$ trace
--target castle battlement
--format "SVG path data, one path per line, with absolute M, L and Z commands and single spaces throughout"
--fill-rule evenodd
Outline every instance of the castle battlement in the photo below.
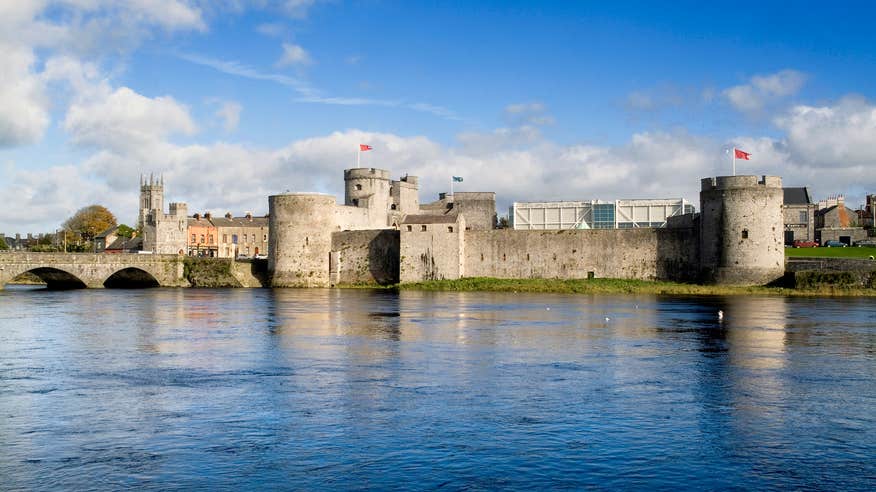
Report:
M 782 188 L 781 177 L 775 176 L 737 175 L 739 176 L 723 176 L 704 178 L 701 181 L 701 190 L 704 191 L 719 189 L 723 190 L 755 187 Z

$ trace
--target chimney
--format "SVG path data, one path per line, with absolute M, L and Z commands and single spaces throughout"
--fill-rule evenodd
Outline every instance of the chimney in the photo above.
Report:
M 201 217 L 199 213 L 195 213 L 193 217 L 198 221 L 199 221 Z
M 244 213 L 247 220 L 252 221 L 252 212 L 248 211 Z
M 204 215 L 205 219 L 210 220 L 212 216 L 211 212 L 206 212 Z
M 234 216 L 232 216 L 231 212 L 227 212 L 225 215 L 225 218 L 230 220 Z

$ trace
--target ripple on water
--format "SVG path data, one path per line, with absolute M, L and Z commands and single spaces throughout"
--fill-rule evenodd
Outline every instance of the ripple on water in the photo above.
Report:
M 873 381 L 876 307 L 873 300 L 635 296 L 590 296 L 306 290 L 180 290 L 39 292 L 10 289 L 0 294 L 0 410 L 4 448 L 0 461 L 0 475 L 10 489 L 201 489 L 205 488 L 410 489 L 674 488 L 681 484 L 698 489 L 876 489 L 876 385 Z

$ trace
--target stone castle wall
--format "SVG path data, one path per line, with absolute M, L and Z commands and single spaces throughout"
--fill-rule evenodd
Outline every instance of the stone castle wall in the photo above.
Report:
M 465 276 L 465 222 L 462 216 L 457 216 L 455 222 L 425 223 L 404 223 L 400 232 L 400 282 L 416 282 L 430 280 L 455 279 Z
M 388 285 L 397 283 L 399 279 L 399 232 L 395 230 L 377 230 L 347 231 L 332 233 L 331 275 L 331 285 L 346 284 L 367 284 Z
M 584 278 L 588 277 L 657 280 L 691 280 L 696 278 L 698 264 L 697 257 L 697 236 L 694 229 L 664 229 L 645 228 L 633 229 L 535 231 L 505 229 L 489 231 L 465 231 L 465 274 L 470 277 L 525 278 Z
M 697 235 L 694 229 L 627 229 L 593 230 L 529 231 L 507 229 L 487 231 L 461 230 L 455 229 L 452 233 L 443 227 L 428 231 L 401 231 L 401 282 L 469 277 L 520 278 L 586 278 L 590 277 L 687 281 L 696 279 L 698 272 Z

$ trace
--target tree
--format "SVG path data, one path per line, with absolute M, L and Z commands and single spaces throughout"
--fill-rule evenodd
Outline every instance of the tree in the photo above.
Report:
M 77 234 L 84 239 L 88 241 L 93 240 L 96 235 L 116 225 L 117 224 L 115 216 L 107 209 L 100 205 L 95 204 L 83 208 L 79 210 L 63 224 L 64 228 Z
M 0 251 L 9 249 L 9 247 L 5 241 L 5 239 L 3 235 L 0 235 Z
M 120 224 L 117 229 L 116 234 L 120 237 L 128 238 L 129 239 L 133 237 L 136 234 L 136 230 L 125 224 Z

